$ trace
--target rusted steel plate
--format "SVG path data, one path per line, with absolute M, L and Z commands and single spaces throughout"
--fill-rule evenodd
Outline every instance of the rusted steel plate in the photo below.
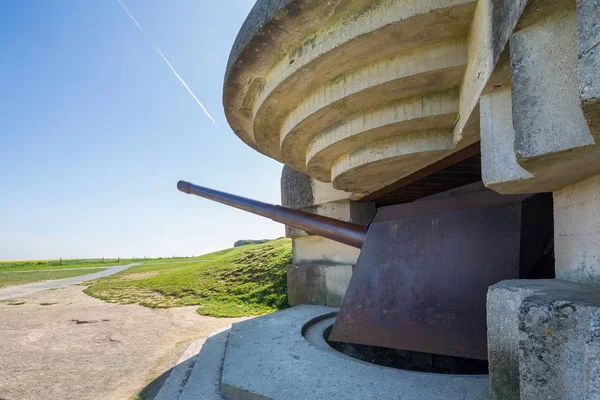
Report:
M 528 196 L 501 196 L 486 189 L 476 187 L 475 192 L 457 193 L 436 196 L 413 203 L 381 208 L 370 227 L 347 292 L 331 334 L 331 340 L 487 360 L 486 319 L 486 296 L 488 287 L 502 280 L 518 278 L 521 252 L 521 219 L 522 201 Z

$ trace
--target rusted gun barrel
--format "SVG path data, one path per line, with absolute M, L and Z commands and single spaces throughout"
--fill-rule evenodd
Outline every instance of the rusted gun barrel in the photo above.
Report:
M 177 188 L 181 191 L 188 194 L 192 194 L 252 213 L 266 217 L 283 224 L 307 231 L 307 232 L 358 248 L 362 247 L 367 230 L 364 226 L 314 214 L 307 212 L 261 202 L 235 195 L 200 186 L 184 181 L 178 181 Z

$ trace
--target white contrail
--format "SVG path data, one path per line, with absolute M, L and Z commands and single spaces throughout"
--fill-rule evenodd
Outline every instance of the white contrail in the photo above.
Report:
M 143 29 L 133 16 L 126 7 L 121 1 L 122 0 L 117 0 L 121 6 L 130 18 L 140 30 L 144 33 L 146 32 Z
M 201 107 L 205 114 L 209 117 L 212 122 L 216 125 L 216 122 L 210 114 L 199 100 L 181 77 L 167 59 L 161 51 L 156 45 L 155 48 L 158 53 L 166 63 L 174 74 L 195 100 L 200 107 Z
M 178 73 L 161 51 L 158 46 L 154 45 L 155 49 L 168 66 L 173 73 L 204 112 L 211 121 L 216 125 L 216 121 L 214 119 L 196 96 L 183 79 Z M 141 26 L 136 20 L 126 7 L 121 0 L 117 0 L 118 2 L 130 18 L 140 30 L 144 34 L 146 33 Z

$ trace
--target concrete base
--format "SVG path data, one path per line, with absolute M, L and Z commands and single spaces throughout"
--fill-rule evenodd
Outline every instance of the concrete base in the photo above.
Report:
M 193 342 L 184 353 L 155 398 L 155 400 L 223 400 L 220 391 L 223 363 L 230 329 L 223 329 L 213 333 L 206 339 Z
M 600 284 L 600 175 L 591 178 L 554 192 L 555 243 L 556 263 L 556 277 L 561 279 Z
M 330 399 L 334 398 L 355 399 L 449 400 L 453 399 L 480 400 L 490 399 L 487 375 L 472 376 L 439 375 L 404 371 L 367 364 L 333 352 L 320 349 L 309 343 L 302 335 L 307 322 L 325 315 L 331 315 L 336 309 L 318 306 L 302 305 L 273 314 L 238 323 L 232 327 L 225 358 L 222 380 L 222 395 L 230 400 L 279 399 Z
M 303 304 L 324 305 L 331 307 L 339 307 L 341 304 L 349 284 L 352 275 L 353 265 L 332 265 L 310 264 L 308 265 L 288 265 L 287 270 L 288 294 L 288 301 L 291 306 Z
M 600 342 L 598 338 L 598 328 L 600 320 L 600 287 L 557 280 L 513 280 L 502 282 L 491 287 L 488 294 L 488 337 L 490 381 L 493 398 L 500 400 L 535 400 L 539 399 L 556 400 L 566 400 L 597 399 L 600 365 Z

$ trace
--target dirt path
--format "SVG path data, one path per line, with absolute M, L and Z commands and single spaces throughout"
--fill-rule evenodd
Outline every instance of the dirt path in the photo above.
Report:
M 20 285 L 15 285 L 0 289 L 0 301 L 3 300 L 12 299 L 33 294 L 34 293 L 50 289 L 55 289 L 85 282 L 91 280 L 97 279 L 118 273 L 134 266 L 139 265 L 138 263 L 126 264 L 128 265 L 106 267 L 106 269 L 102 271 L 74 277 L 51 280 Z
M 90 297 L 82 293 L 83 287 L 70 286 L 65 288 L 41 292 L 18 299 L 27 303 L 20 305 L 9 305 L 5 302 L 0 303 L 0 399 L 9 400 L 36 399 L 52 400 L 65 399 L 129 399 L 151 381 L 174 365 L 190 340 L 205 337 L 211 332 L 243 319 L 220 319 L 198 315 L 193 307 L 166 309 L 150 309 L 135 305 L 122 305 L 110 304 Z M 44 306 L 39 303 L 57 303 Z

